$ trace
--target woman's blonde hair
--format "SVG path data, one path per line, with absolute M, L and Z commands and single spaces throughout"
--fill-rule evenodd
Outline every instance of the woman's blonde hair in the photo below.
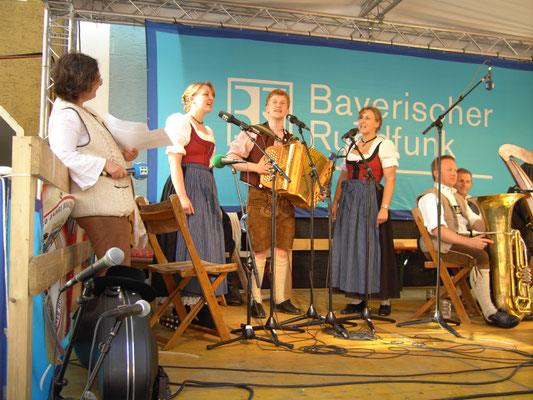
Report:
M 205 82 L 195 82 L 189 85 L 182 95 L 182 101 L 184 105 L 184 111 L 186 112 L 190 111 L 191 106 L 192 102 L 192 98 L 196 95 L 203 86 L 209 86 L 213 93 L 213 97 L 215 94 L 215 90 L 214 86 L 211 82 L 207 81 Z
M 379 124 L 379 125 L 376 131 L 377 132 L 379 131 L 382 125 L 382 120 L 383 120 L 381 112 L 377 107 L 371 106 L 364 106 L 359 112 L 359 118 L 361 117 L 364 112 L 368 110 L 369 111 L 373 112 L 374 115 L 376 120 Z

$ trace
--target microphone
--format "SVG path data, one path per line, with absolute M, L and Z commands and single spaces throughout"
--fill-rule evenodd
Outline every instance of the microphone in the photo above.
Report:
M 105 254 L 102 258 L 90 266 L 86 268 L 81 272 L 68 281 L 60 290 L 60 294 L 77 283 L 82 282 L 91 278 L 97 274 L 100 271 L 107 267 L 118 265 L 123 261 L 124 257 L 124 253 L 121 249 L 116 247 L 111 247 Z
M 240 127 L 241 130 L 246 130 L 246 131 L 250 129 L 250 126 L 234 117 L 233 115 L 224 111 L 220 111 L 218 115 L 219 117 L 228 123 L 231 123 L 236 125 Z
M 335 332 L 342 336 L 343 338 L 348 339 L 349 339 L 349 334 L 345 327 L 340 322 L 336 321 L 334 321 L 331 325 Z
M 211 162 L 215 168 L 222 168 L 227 165 L 230 165 L 238 163 L 245 163 L 248 161 L 238 159 L 228 158 L 227 158 L 220 154 L 213 156 Z
M 359 130 L 357 127 L 355 127 L 351 129 L 342 136 L 341 139 L 353 138 L 354 136 L 358 134 Z
M 136 179 L 140 180 L 145 179 L 148 175 L 148 168 L 147 164 L 143 162 L 139 162 L 139 163 L 134 164 L 132 168 L 126 168 L 127 174 L 132 176 Z M 107 177 L 111 177 L 111 175 L 105 171 L 102 171 L 100 175 L 103 176 Z
M 141 299 L 136 302 L 135 304 L 121 305 L 111 310 L 105 312 L 100 315 L 100 318 L 116 317 L 117 320 L 122 320 L 127 317 L 131 316 L 136 315 L 140 318 L 147 316 L 151 310 L 150 304 L 146 301 Z
M 485 83 L 486 90 L 491 91 L 489 90 L 493 90 L 494 86 L 495 86 L 493 81 L 492 80 L 492 65 L 490 60 L 489 59 L 488 75 L 488 79 Z
M 328 161 L 332 161 L 340 158 L 346 158 L 346 156 L 338 155 L 335 153 L 331 152 L 328 158 L 330 160 Z
M 295 125 L 299 127 L 301 129 L 305 129 L 309 131 L 311 130 L 302 122 L 295 116 L 291 114 L 287 114 L 286 118 L 290 123 Z
M 138 162 L 140 163 L 135 163 L 132 168 L 127 168 L 126 170 L 128 174 L 128 175 L 132 175 L 135 179 L 139 179 L 139 180 L 147 178 L 148 174 L 148 168 L 147 164 L 143 162 Z

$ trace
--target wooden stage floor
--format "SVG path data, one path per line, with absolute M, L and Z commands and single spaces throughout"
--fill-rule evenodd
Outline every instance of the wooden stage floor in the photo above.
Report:
M 171 351 L 160 351 L 158 360 L 174 383 L 186 380 L 233 385 L 247 386 L 254 392 L 253 399 L 364 399 L 368 398 L 403 399 L 483 398 L 489 395 L 493 398 L 533 399 L 533 322 L 523 322 L 514 329 L 506 330 L 488 326 L 480 317 L 473 318 L 470 326 L 459 325 L 455 328 L 462 337 L 458 338 L 442 330 L 436 323 L 421 324 L 398 328 L 394 323 L 373 321 L 377 333 L 372 337 L 365 321 L 357 320 L 357 327 L 346 326 L 351 339 L 338 338 L 324 331 L 324 326 L 309 327 L 305 333 L 277 332 L 280 340 L 295 345 L 293 350 L 254 340 L 226 345 L 208 351 L 205 346 L 216 342 L 215 337 L 191 331 L 186 332 Z M 187 387 L 176 398 L 183 399 L 237 400 L 249 398 L 250 393 L 241 387 Z M 393 300 L 391 317 L 400 322 L 408 321 L 425 300 L 425 289 L 404 288 L 401 299 Z M 63 390 L 62 395 L 80 396 L 87 374 L 83 368 L 72 366 L 67 374 L 70 384 Z M 238 307 L 222 307 L 225 323 L 232 328 L 237 328 L 246 321 L 245 305 Z M 293 303 L 305 310 L 309 304 L 309 289 L 294 290 Z M 320 289 L 315 291 L 315 306 L 322 315 L 326 312 L 327 290 Z M 343 295 L 334 295 L 334 310 L 343 309 L 345 302 Z M 157 334 L 171 334 L 167 328 L 157 327 Z M 276 318 L 280 323 L 290 317 L 279 313 Z M 376 314 L 379 302 L 370 302 Z M 255 335 L 265 337 L 265 331 L 257 331 Z M 268 299 L 263 303 L 268 314 Z M 173 393 L 179 386 L 172 386 Z

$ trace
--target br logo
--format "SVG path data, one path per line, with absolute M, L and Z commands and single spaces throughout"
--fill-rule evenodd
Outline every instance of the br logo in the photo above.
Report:
M 289 113 L 292 113 L 293 93 L 293 83 L 290 82 L 250 79 L 228 78 L 228 97 L 227 101 L 228 107 L 228 112 L 232 114 L 238 119 L 251 125 L 261 123 L 266 120 L 265 105 L 268 94 L 274 89 L 281 89 L 287 92 L 291 101 Z M 232 134 L 232 128 L 234 135 L 238 134 L 238 127 L 232 124 L 228 124 L 227 129 L 227 144 L 229 145 L 233 139 Z

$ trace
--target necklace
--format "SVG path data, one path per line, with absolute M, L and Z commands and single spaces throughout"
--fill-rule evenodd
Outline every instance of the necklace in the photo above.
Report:
M 203 124 L 203 120 L 202 122 L 195 118 L 194 115 L 191 114 L 190 116 L 193 120 L 199 124 L 203 125 L 201 124 Z
M 363 139 L 361 139 L 361 141 L 365 146 L 368 142 L 369 143 L 377 138 L 377 136 L 374 136 L 374 137 L 366 141 Z

